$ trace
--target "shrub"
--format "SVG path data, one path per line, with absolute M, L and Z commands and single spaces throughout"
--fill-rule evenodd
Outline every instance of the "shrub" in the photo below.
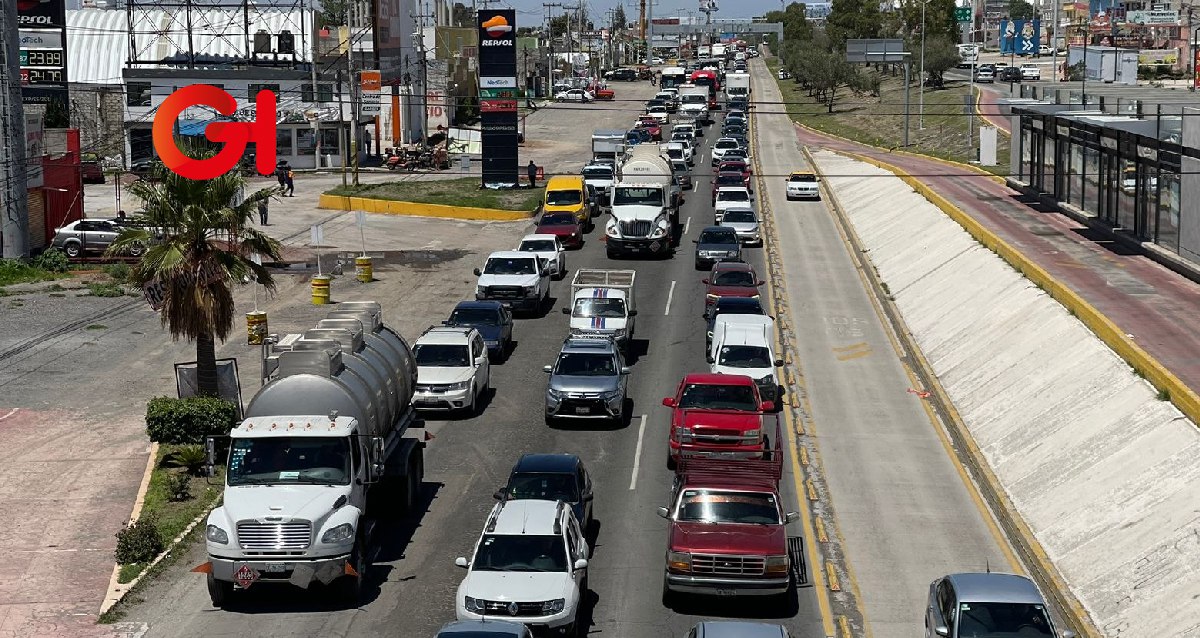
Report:
M 68 272 L 69 266 L 69 259 L 63 251 L 55 249 L 51 249 L 45 251 L 31 261 L 34 266 L 51 272 L 60 273 Z
M 96 297 L 120 297 L 124 296 L 124 292 L 119 284 L 111 283 L 89 283 L 88 288 L 92 295 Z
M 207 460 L 207 455 L 205 447 L 201 445 L 184 445 L 166 455 L 162 463 L 164 467 L 183 468 L 190 476 L 200 476 Z
M 115 557 L 118 564 L 129 564 L 149 562 L 164 550 L 164 545 L 156 525 L 152 520 L 144 519 L 135 522 L 117 533 L 117 545 Z
M 118 262 L 113 264 L 106 265 L 103 269 L 105 273 L 118 283 L 129 283 L 130 281 L 132 270 L 127 264 Z
M 191 487 L 191 477 L 186 473 L 171 473 L 168 478 L 167 484 L 170 500 L 176 502 L 186 501 L 192 498 Z
M 148 404 L 146 418 L 147 434 L 152 441 L 167 444 L 201 444 L 207 435 L 226 435 L 236 424 L 236 405 L 223 399 L 208 397 L 195 397 L 183 399 L 168 397 L 154 397 Z

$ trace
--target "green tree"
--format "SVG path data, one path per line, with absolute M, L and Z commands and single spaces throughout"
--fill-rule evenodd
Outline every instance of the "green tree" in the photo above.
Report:
M 897 11 L 890 15 L 885 32 L 890 34 L 919 42 L 920 34 L 922 30 L 922 7 L 924 4 L 924 30 L 927 37 L 944 36 L 952 40 L 959 40 L 960 29 L 954 13 L 956 4 L 955 0 L 904 0 Z
M 878 36 L 882 28 L 883 21 L 877 0 L 832 0 L 830 13 L 826 21 L 826 30 L 836 50 L 844 50 L 845 41 L 849 39 L 874 38 Z
M 943 76 L 946 71 L 956 67 L 961 58 L 956 44 L 944 36 L 938 35 L 926 39 L 924 67 L 932 86 L 939 87 L 943 86 Z
M 626 29 L 628 25 L 628 21 L 626 15 L 623 4 L 619 4 L 615 9 L 613 20 L 615 27 L 618 31 Z
M 1035 16 L 1035 10 L 1032 4 L 1024 0 L 1010 0 L 1008 7 L 1009 18 L 1013 20 L 1032 20 Z
M 234 323 L 233 282 L 252 278 L 272 292 L 276 286 L 269 271 L 250 260 L 254 253 L 278 261 L 281 249 L 280 243 L 250 226 L 260 201 L 265 202 L 278 192 L 277 188 L 263 189 L 244 197 L 246 181 L 236 170 L 210 180 L 196 181 L 163 170 L 159 180 L 140 180 L 130 185 L 129 191 L 142 202 L 145 211 L 142 225 L 125 228 L 107 251 L 108 255 L 122 254 L 137 244 L 148 247 L 133 272 L 134 280 L 143 285 L 156 281 L 163 287 L 161 320 L 175 341 L 182 338 L 195 342 L 198 389 L 201 396 L 218 396 L 215 339 L 226 340 Z M 192 157 L 206 158 L 215 155 L 211 151 L 189 152 Z M 165 237 L 156 241 L 152 232 L 161 232 Z
M 341 26 L 346 24 L 347 6 L 349 1 L 345 0 L 320 0 L 320 9 L 317 14 L 317 19 L 319 26 Z

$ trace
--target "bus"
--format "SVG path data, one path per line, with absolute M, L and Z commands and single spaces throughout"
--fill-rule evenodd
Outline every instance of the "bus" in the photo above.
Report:
M 687 82 L 688 77 L 685 70 L 681 67 L 676 66 L 665 68 L 661 74 L 660 86 L 662 89 L 676 87 Z
M 720 90 L 720 86 L 717 74 L 715 71 L 708 69 L 703 69 L 692 72 L 690 79 L 694 85 L 707 87 L 709 91 L 709 110 L 720 110 L 717 100 L 717 95 Z

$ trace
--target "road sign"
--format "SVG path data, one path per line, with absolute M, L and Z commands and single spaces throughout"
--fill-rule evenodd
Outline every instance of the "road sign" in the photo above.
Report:
M 234 579 L 237 584 L 244 589 L 248 588 L 251 585 L 259 578 L 259 573 L 248 565 L 243 564 L 234 574 Z
M 961 23 L 967 23 L 971 22 L 972 11 L 971 7 L 957 7 L 955 10 L 955 16 L 957 21 Z

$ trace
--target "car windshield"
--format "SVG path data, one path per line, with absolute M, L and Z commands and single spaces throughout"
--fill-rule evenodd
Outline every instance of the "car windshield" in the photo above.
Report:
M 684 491 L 680 497 L 677 520 L 682 521 L 712 523 L 730 523 L 776 525 L 781 523 L 778 506 L 774 495 L 769 493 L 756 493 L 690 489 Z
M 1053 636 L 1043 605 L 1022 603 L 985 603 L 973 602 L 960 604 L 958 618 L 958 635 L 963 637 L 980 638 L 1036 638 Z
M 699 239 L 699 244 L 711 245 L 730 244 L 738 244 L 737 234 L 732 231 L 728 232 L 707 231 L 702 233 Z
M 635 205 L 658 206 L 662 206 L 662 193 L 660 189 L 654 188 L 624 187 L 616 189 L 613 200 L 613 205 Z
M 758 346 L 731 345 L 722 347 L 717 361 L 718 365 L 736 368 L 767 368 L 771 367 L 770 353 L 766 347 Z
M 560 354 L 554 373 L 565 376 L 613 376 L 617 374 L 613 356 L 609 354 L 597 353 L 566 352 Z
M 732 185 L 739 186 L 745 183 L 745 178 L 741 175 L 718 175 L 716 183 L 718 187 L 724 185 Z
M 790 182 L 816 182 L 816 176 L 809 174 L 793 174 L 790 178 Z
M 736 286 L 755 287 L 756 283 L 754 273 L 747 271 L 723 271 L 716 274 L 712 281 L 714 285 L 723 286 Z
M 740 147 L 729 149 L 726 153 L 726 157 L 738 157 L 742 158 L 746 157 L 746 150 L 739 146 Z
M 756 223 L 757 221 L 754 212 L 750 210 L 727 210 L 723 217 L 723 224 L 728 222 L 745 223 Z
M 687 164 L 683 161 L 673 161 L 672 166 L 675 171 L 684 174 L 688 173 Z
M 719 168 L 719 171 L 728 172 L 736 172 L 740 174 L 740 176 L 744 178 L 744 174 L 746 171 L 747 165 L 743 162 L 734 162 L 722 162 Z
M 582 192 L 578 190 L 556 190 L 554 191 L 547 191 L 546 196 L 546 204 L 550 206 L 559 206 L 577 204 L 581 203 L 582 199 Z
M 518 251 L 527 252 L 555 252 L 557 248 L 556 244 L 554 240 L 526 240 L 521 243 Z
M 413 354 L 418 366 L 437 367 L 468 367 L 469 357 L 467 345 L 417 343 L 413 348 Z
M 693 104 L 702 104 L 707 103 L 707 97 L 703 95 L 697 94 L 691 94 L 687 95 L 684 95 L 682 99 L 682 103 Z
M 713 311 L 713 318 L 725 314 L 744 314 L 763 315 L 765 314 L 759 302 L 749 298 L 721 297 Z
M 552 226 L 571 225 L 576 223 L 576 220 L 573 214 L 561 214 L 559 215 L 543 215 L 539 223 L 542 226 Z
M 571 503 L 579 502 L 578 485 L 573 474 L 561 473 L 516 473 L 510 479 L 507 488 L 508 497 L 514 499 L 561 500 Z
M 483 272 L 486 274 L 499 275 L 526 275 L 537 274 L 536 260 L 533 258 L 497 257 L 488 259 Z
M 735 201 L 744 202 L 749 201 L 749 194 L 743 190 L 719 190 L 717 196 L 717 201 Z
M 568 567 L 564 541 L 559 535 L 497 535 L 489 534 L 482 537 L 471 568 L 476 571 L 549 572 L 566 572 Z
M 598 179 L 611 179 L 613 176 L 613 169 L 608 167 L 585 167 L 582 172 L 582 174 L 585 178 Z
M 582 298 L 575 301 L 572 316 L 578 318 L 591 318 L 595 317 L 608 318 L 625 318 L 625 301 L 618 298 Z
M 685 386 L 678 405 L 682 408 L 718 409 L 727 410 L 758 411 L 753 387 L 748 385 L 730 385 L 692 384 Z
M 449 320 L 452 323 L 462 325 L 482 325 L 491 326 L 500 325 L 501 321 L 498 311 L 494 309 L 482 308 L 457 308 L 452 313 Z
M 738 148 L 738 142 L 735 140 L 719 140 L 715 147 L 719 149 L 733 149 Z
M 346 437 L 270 437 L 263 438 L 233 439 L 228 464 L 228 485 L 233 486 L 287 483 L 292 484 L 349 485 L 351 473 L 349 443 Z

